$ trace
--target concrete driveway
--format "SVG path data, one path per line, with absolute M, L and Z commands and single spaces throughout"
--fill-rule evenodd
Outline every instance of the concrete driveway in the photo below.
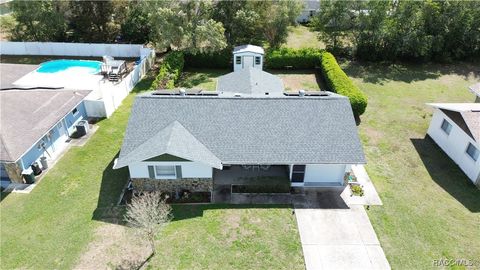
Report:
M 350 206 L 346 205 L 340 197 L 338 191 L 334 192 L 322 192 L 305 196 L 306 198 L 298 200 L 294 203 L 296 216 L 307 270 L 332 269 L 391 269 L 387 260 L 363 206 L 361 205 L 354 205 Z

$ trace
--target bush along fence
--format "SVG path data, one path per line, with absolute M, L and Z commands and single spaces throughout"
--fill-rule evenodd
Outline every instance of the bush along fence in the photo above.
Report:
M 321 68 L 323 76 L 330 90 L 337 93 L 348 97 L 350 101 L 353 111 L 356 116 L 362 115 L 365 111 L 367 104 L 367 98 L 365 94 L 355 85 L 340 67 L 337 62 L 335 58 L 331 53 L 327 52 L 323 52 L 321 58 Z
M 266 68 L 271 69 L 312 69 L 318 67 L 320 64 L 320 60 L 321 56 L 324 51 L 322 50 L 310 48 L 298 49 L 284 48 L 280 48 L 280 49 L 268 51 L 265 57 L 265 62 Z
M 194 54 L 185 54 L 185 65 L 190 68 L 211 68 L 232 69 L 232 49 L 226 49 L 221 51 L 209 54 L 205 53 L 201 53 L 193 55 Z
M 174 51 L 167 54 L 164 59 L 160 67 L 159 72 L 151 86 L 151 90 L 160 89 L 173 89 L 175 86 L 175 84 L 178 80 L 184 67 L 184 54 L 181 52 Z

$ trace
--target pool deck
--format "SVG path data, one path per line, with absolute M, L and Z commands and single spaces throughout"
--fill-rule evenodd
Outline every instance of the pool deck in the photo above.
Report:
M 2 89 L 16 87 L 13 83 L 21 78 L 27 74 L 33 71 L 38 68 L 38 65 L 22 64 L 14 64 L 0 63 L 0 89 Z

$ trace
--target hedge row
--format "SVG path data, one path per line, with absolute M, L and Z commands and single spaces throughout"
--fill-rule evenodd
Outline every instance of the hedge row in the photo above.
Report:
M 350 100 L 350 101 L 354 114 L 358 116 L 362 115 L 365 111 L 367 104 L 367 98 L 365 94 L 356 86 L 353 83 L 350 79 L 340 67 L 337 62 L 335 58 L 332 54 L 328 52 L 323 52 L 321 58 L 321 69 L 326 82 L 329 88 L 333 91 L 341 95 L 347 96 Z
M 195 54 L 197 55 L 189 54 L 185 54 L 185 65 L 190 68 L 220 68 L 224 69 L 232 68 L 232 53 L 231 49 L 226 49 L 215 53 L 207 54 Z
M 324 51 L 322 50 L 310 48 L 298 49 L 284 48 L 273 50 L 274 51 L 268 51 L 265 57 L 265 62 L 266 68 L 271 69 L 312 69 L 318 67 L 320 63 L 320 57 Z
M 179 78 L 182 71 L 184 67 L 184 55 L 182 52 L 172 51 L 166 55 L 160 67 L 159 72 L 152 84 L 151 89 L 171 89 L 175 87 L 175 84 Z
M 267 51 L 265 58 L 265 68 L 272 69 L 283 69 L 287 68 L 296 69 L 312 69 L 319 66 L 320 62 L 319 58 L 324 50 L 315 49 L 311 48 L 299 49 L 282 48 L 277 50 Z M 208 54 L 198 54 L 194 55 L 190 54 L 185 54 L 185 65 L 190 68 L 225 68 L 232 69 L 232 49 L 226 49 L 219 52 Z

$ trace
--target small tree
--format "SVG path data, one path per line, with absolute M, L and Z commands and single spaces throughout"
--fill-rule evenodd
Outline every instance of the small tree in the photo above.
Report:
M 166 203 L 166 198 L 164 198 L 160 192 L 149 192 L 141 195 L 135 195 L 132 199 L 131 204 L 127 206 L 125 217 L 126 222 L 133 227 L 138 228 L 141 234 L 150 244 L 152 252 L 152 257 L 155 253 L 155 235 L 173 218 L 171 206 Z

